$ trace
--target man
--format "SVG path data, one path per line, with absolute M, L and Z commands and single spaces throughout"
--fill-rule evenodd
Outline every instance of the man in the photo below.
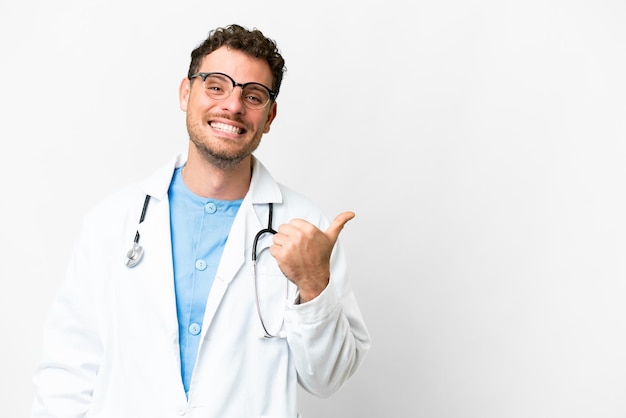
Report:
M 275 43 L 258 31 L 233 25 L 215 30 L 192 53 L 188 76 L 181 83 L 179 91 L 180 108 L 187 113 L 189 149 L 147 180 L 128 187 L 103 201 L 86 218 L 63 285 L 47 319 L 44 335 L 43 358 L 34 375 L 36 395 L 31 417 L 71 417 L 150 418 L 184 416 L 209 418 L 250 417 L 297 417 L 297 385 L 322 398 L 332 395 L 356 372 L 370 346 L 370 339 L 346 275 L 345 259 L 336 237 L 354 213 L 340 213 L 331 223 L 309 200 L 275 181 L 253 153 L 277 116 L 277 98 L 285 66 Z

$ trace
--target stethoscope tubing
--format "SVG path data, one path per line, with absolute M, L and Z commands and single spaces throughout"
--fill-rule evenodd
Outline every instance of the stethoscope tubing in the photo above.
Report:
M 273 208 L 273 204 L 269 202 L 268 227 L 263 229 L 257 232 L 253 241 L 252 257 L 252 261 L 256 264 L 257 258 L 257 248 L 258 242 L 262 235 L 267 233 L 274 234 L 278 233 L 272 228 Z
M 257 232 L 253 241 L 252 255 L 254 284 L 255 292 L 255 303 L 259 319 L 264 332 L 264 338 L 274 338 L 279 336 L 270 333 L 267 328 L 263 319 L 260 306 L 257 275 L 256 267 L 257 261 L 257 245 L 259 240 L 264 234 L 268 233 L 273 235 L 277 233 L 272 227 L 273 209 L 273 205 L 270 201 L 269 205 L 268 224 L 267 228 L 262 229 Z

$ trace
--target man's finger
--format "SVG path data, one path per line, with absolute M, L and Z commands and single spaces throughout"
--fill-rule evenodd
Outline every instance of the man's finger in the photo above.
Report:
M 355 213 L 350 211 L 346 212 L 343 212 L 337 215 L 332 222 L 325 232 L 325 233 L 334 245 L 337 239 L 339 234 L 347 222 L 355 217 Z

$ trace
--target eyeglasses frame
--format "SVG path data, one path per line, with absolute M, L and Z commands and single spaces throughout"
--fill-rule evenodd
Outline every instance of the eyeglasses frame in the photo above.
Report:
M 262 84 L 257 82 L 253 82 L 239 83 L 235 81 L 232 77 L 224 73 L 218 72 L 199 72 L 187 77 L 191 80 L 200 77 L 205 84 L 206 78 L 211 75 L 220 75 L 225 77 L 231 81 L 233 86 L 233 90 L 222 100 L 224 100 L 229 97 L 235 87 L 239 87 L 243 90 L 249 85 L 258 85 L 264 88 L 268 91 L 269 95 L 269 100 L 263 106 L 253 109 L 261 109 L 265 107 L 269 103 L 275 101 L 278 94 L 268 87 Z M 219 98 L 214 100 L 220 100 Z

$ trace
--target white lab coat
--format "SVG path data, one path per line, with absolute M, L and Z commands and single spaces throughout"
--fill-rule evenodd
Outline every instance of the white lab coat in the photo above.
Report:
M 268 233 L 258 243 L 259 260 L 258 271 L 259 291 L 264 317 L 270 332 L 281 327 L 283 338 L 264 339 L 256 310 L 251 260 L 252 241 L 255 233 L 267 225 L 268 202 L 274 202 L 273 223 L 275 227 L 296 217 L 306 219 L 324 230 L 330 222 L 309 200 L 274 181 L 261 163 L 255 157 L 250 188 L 235 219 L 207 302 L 198 355 L 187 400 L 181 378 L 170 234 L 168 191 L 174 168 L 183 165 L 186 157 L 182 154 L 147 180 L 122 190 L 104 201 L 88 214 L 69 264 L 67 277 L 52 307 L 44 329 L 43 357 L 34 374 L 36 396 L 31 417 L 148 418 L 192 417 L 213 418 L 294 418 L 298 417 L 296 401 L 297 384 L 316 396 L 326 397 L 337 391 L 358 368 L 370 345 L 370 338 L 346 275 L 346 266 L 340 242 L 335 247 L 332 258 L 330 284 L 319 297 L 305 304 L 293 305 L 298 292 L 290 281 L 286 296 L 286 281 L 268 250 L 272 238 Z M 124 266 L 125 256 L 132 244 L 137 228 L 146 254 L 140 264 L 131 269 Z M 139 218 L 146 193 L 152 196 L 145 219 L 138 227 Z

